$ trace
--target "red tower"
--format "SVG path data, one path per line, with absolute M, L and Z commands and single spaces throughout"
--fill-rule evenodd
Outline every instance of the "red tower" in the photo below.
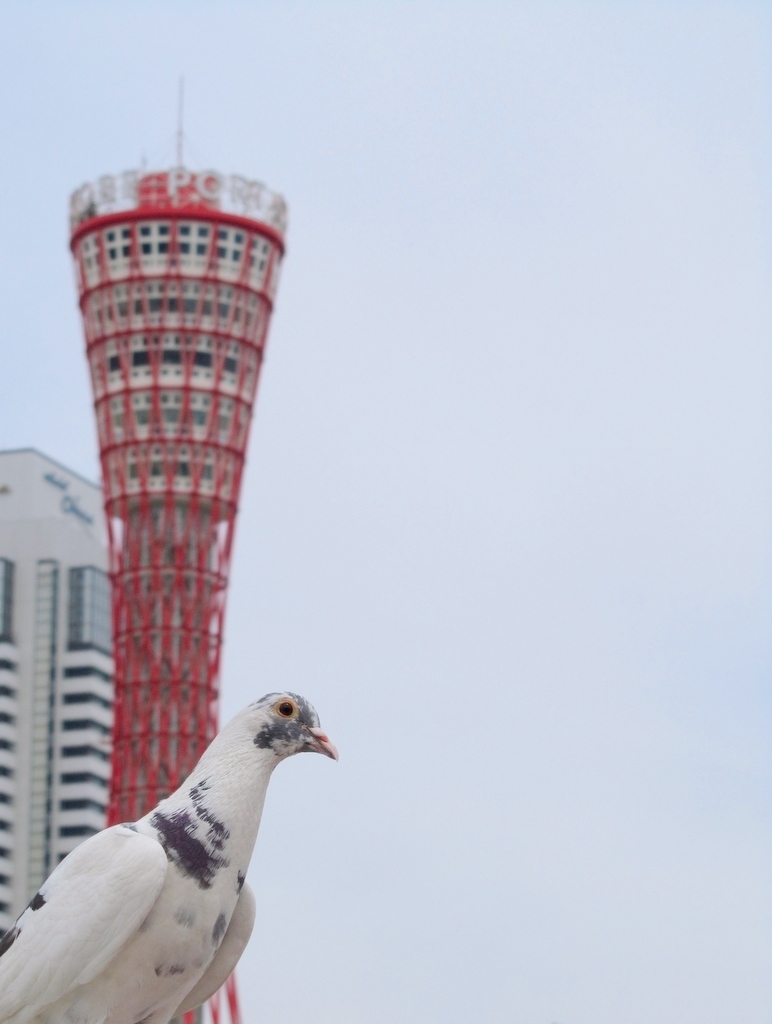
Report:
M 106 176 L 72 194 L 71 236 L 97 420 L 110 551 L 115 669 L 115 714 L 109 824 L 142 816 L 185 778 L 217 731 L 218 681 L 226 591 L 240 484 L 251 418 L 284 247 L 287 208 L 281 197 L 245 178 L 175 168 L 167 172 Z

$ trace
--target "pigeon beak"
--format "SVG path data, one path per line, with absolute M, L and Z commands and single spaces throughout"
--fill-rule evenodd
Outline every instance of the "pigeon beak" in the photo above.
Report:
M 335 746 L 321 729 L 308 727 L 308 731 L 314 739 L 314 746 L 317 751 L 337 761 L 339 759 L 337 750 Z

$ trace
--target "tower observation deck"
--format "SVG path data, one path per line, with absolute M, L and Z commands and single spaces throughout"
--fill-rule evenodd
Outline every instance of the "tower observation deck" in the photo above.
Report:
M 71 239 L 97 420 L 109 545 L 115 661 L 115 713 L 109 823 L 139 818 L 184 780 L 217 730 L 218 682 L 226 591 L 239 492 L 253 407 L 284 250 L 286 206 L 282 198 L 256 182 L 212 172 L 194 173 L 180 167 L 162 172 L 129 172 L 81 187 L 71 198 Z

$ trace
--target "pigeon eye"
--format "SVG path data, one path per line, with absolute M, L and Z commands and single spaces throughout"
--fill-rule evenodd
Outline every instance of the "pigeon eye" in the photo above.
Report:
M 295 705 L 289 701 L 282 701 L 277 706 L 276 710 L 283 718 L 292 718 L 295 712 Z

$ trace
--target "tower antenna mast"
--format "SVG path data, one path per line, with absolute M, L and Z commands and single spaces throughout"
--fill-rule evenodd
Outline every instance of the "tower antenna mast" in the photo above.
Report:
M 178 167 L 183 167 L 183 142 L 184 138 L 183 127 L 184 99 L 184 76 L 181 76 L 179 81 L 178 102 L 178 118 L 177 141 L 177 163 Z

